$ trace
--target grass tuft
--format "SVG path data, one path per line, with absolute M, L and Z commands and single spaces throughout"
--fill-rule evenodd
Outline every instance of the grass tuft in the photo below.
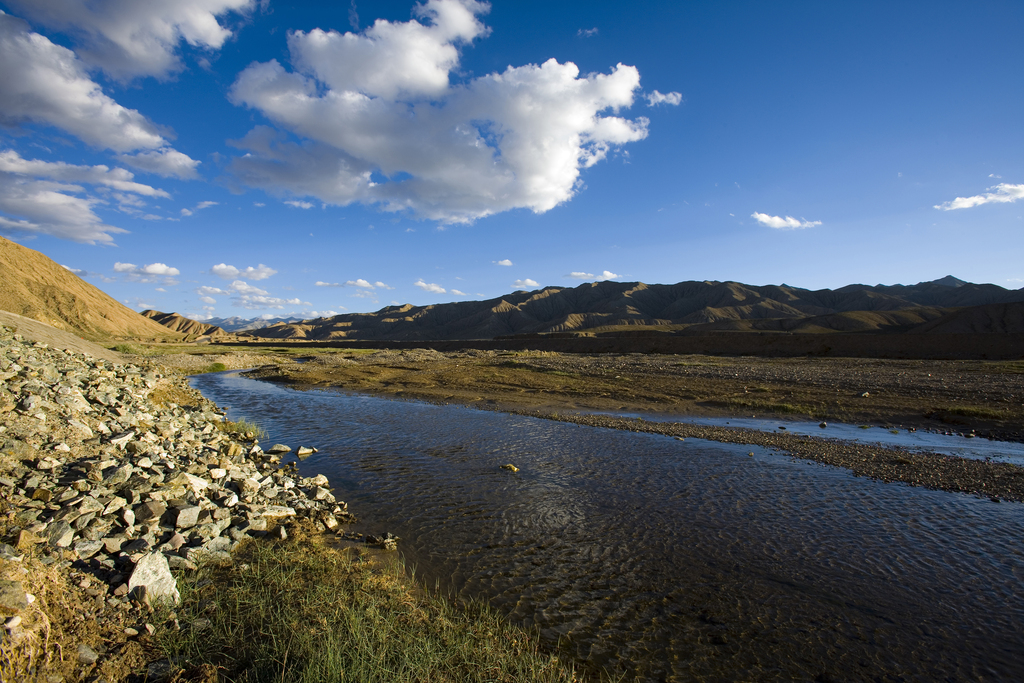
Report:
M 181 630 L 162 630 L 159 643 L 167 656 L 183 669 L 216 667 L 222 680 L 256 683 L 347 681 L 413 682 L 428 681 L 439 683 L 538 681 L 577 681 L 576 674 L 556 657 L 539 651 L 536 638 L 479 604 L 455 605 L 435 596 L 425 596 L 412 589 L 400 563 L 366 562 L 356 551 L 331 549 L 318 536 L 296 533 L 284 544 L 250 543 L 236 553 L 236 563 L 229 567 L 206 567 L 179 579 L 183 602 L 176 611 Z
M 249 439 L 253 438 L 261 440 L 267 438 L 267 433 L 265 429 L 257 423 L 248 421 L 243 419 L 234 422 L 225 420 L 219 423 L 218 426 L 221 431 Z

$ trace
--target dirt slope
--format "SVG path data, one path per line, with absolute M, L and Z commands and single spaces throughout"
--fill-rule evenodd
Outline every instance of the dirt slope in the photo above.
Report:
M 0 237 L 0 309 L 39 321 L 89 340 L 100 341 L 119 339 L 179 339 L 180 335 L 133 311 L 40 253 Z
M 172 330 L 183 334 L 189 337 L 202 336 L 217 336 L 226 334 L 224 330 L 217 326 L 204 323 L 182 316 L 177 313 L 165 313 L 149 309 L 141 312 L 142 316 L 151 319 Z
M 81 338 L 72 333 L 60 330 L 35 320 L 0 310 L 0 325 L 11 328 L 16 333 L 31 341 L 45 343 L 52 347 L 89 354 L 94 357 L 118 363 L 125 362 L 119 353 L 105 348 Z

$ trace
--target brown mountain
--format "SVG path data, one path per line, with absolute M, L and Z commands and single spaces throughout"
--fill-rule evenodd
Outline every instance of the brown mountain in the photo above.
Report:
M 0 237 L 0 309 L 39 321 L 89 340 L 102 341 L 121 339 L 177 339 L 181 336 L 128 308 L 42 254 Z
M 393 340 L 485 339 L 500 336 L 525 334 L 621 332 L 623 328 L 653 328 L 684 333 L 715 330 L 805 332 L 909 331 L 953 313 L 955 308 L 982 307 L 972 329 L 999 329 L 1014 324 L 994 321 L 987 325 L 982 320 L 989 315 L 1013 315 L 1011 306 L 1005 309 L 987 307 L 1024 302 L 1024 290 L 1008 290 L 994 285 L 969 283 L 950 277 L 914 285 L 873 286 L 851 285 L 835 290 L 809 290 L 782 285 L 756 286 L 733 282 L 683 282 L 671 285 L 607 282 L 589 283 L 573 288 L 550 287 L 531 292 L 519 291 L 496 299 L 421 306 L 388 306 L 374 313 L 348 314 L 291 324 L 281 323 L 247 333 L 258 337 L 324 340 L 340 339 Z
M 222 328 L 185 317 L 177 313 L 165 313 L 149 309 L 142 311 L 141 315 L 155 321 L 171 330 L 182 333 L 188 337 L 209 336 L 218 336 L 226 334 Z

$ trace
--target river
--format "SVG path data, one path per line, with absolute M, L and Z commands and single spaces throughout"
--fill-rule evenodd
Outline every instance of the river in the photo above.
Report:
M 760 448 L 603 429 L 468 408 L 380 398 L 331 390 L 296 390 L 227 373 L 195 376 L 193 386 L 228 410 L 228 419 L 253 419 L 268 431 L 267 443 L 316 446 L 320 452 L 299 464 L 304 476 L 323 472 L 360 520 L 354 529 L 370 533 L 389 531 L 401 537 L 400 549 L 420 580 L 462 596 L 483 599 L 591 667 L 603 667 L 645 681 L 1024 680 L 1024 505 L 861 479 L 847 472 Z M 499 467 L 508 462 L 520 468 L 514 473 Z

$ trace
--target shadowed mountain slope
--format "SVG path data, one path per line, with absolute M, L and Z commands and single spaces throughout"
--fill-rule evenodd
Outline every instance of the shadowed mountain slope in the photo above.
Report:
M 1007 290 L 998 286 L 967 283 L 950 276 L 937 281 L 908 285 L 879 286 L 851 285 L 835 290 L 807 290 L 784 285 L 754 286 L 733 282 L 683 282 L 672 285 L 647 285 L 643 283 L 596 282 L 569 288 L 550 287 L 531 292 L 519 291 L 494 299 L 423 306 L 388 306 L 374 313 L 348 314 L 289 324 L 283 322 L 248 333 L 265 338 L 327 340 L 340 339 L 393 340 L 481 339 L 520 334 L 566 333 L 631 326 L 657 326 L 689 331 L 711 330 L 813 332 L 910 331 L 918 326 L 942 320 L 953 308 L 1004 305 L 1024 301 L 1024 290 Z M 980 310 L 974 328 L 985 329 L 985 315 L 1014 315 L 1012 307 Z M 987 325 L 994 330 L 1014 324 L 994 321 Z
M 172 330 L 190 337 L 201 336 L 213 336 L 224 335 L 225 331 L 217 326 L 201 322 L 182 316 L 177 313 L 165 313 L 149 309 L 141 312 L 142 316 L 146 317 Z
M 0 237 L 0 309 L 33 319 L 93 341 L 121 339 L 178 339 L 180 335 L 133 311 L 42 254 Z

